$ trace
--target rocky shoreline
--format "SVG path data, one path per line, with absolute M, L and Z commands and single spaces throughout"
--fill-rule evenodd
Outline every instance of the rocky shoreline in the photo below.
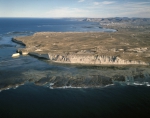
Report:
M 1 79 L 0 91 L 5 90 L 12 88 L 16 88 L 29 82 L 31 82 L 37 85 L 44 86 L 51 88 L 81 88 L 104 87 L 114 85 L 139 85 L 150 86 L 150 55 L 149 28 L 138 28 L 135 26 L 130 25 L 130 28 L 126 27 L 119 27 L 119 25 L 115 26 L 112 22 L 108 26 L 108 28 L 118 29 L 117 32 L 56 32 L 37 32 L 31 36 L 17 37 L 12 38 L 12 42 L 13 41 L 22 45 L 14 47 L 13 50 L 18 47 L 17 51 L 19 54 L 26 55 L 28 54 L 40 58 L 44 58 L 43 62 L 38 60 L 40 59 L 33 58 L 29 56 L 21 57 L 17 60 L 13 59 L 8 63 L 3 61 L 2 65 L 6 68 L 1 67 L 1 77 L 5 79 L 5 82 Z M 6 65 L 11 65 L 16 66 L 18 63 L 19 69 L 18 68 L 13 70 Z M 7 55 L 10 56 L 11 54 Z

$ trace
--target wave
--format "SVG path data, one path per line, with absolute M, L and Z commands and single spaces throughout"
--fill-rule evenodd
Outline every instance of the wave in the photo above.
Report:
M 78 79 L 70 80 L 68 81 L 70 82 L 64 82 L 64 80 L 67 81 L 66 79 L 61 80 L 60 78 L 58 81 L 58 78 L 56 82 L 53 77 L 53 82 L 54 83 L 48 82 L 52 80 L 50 80 L 46 82 L 39 82 L 41 81 L 35 82 L 36 85 L 45 86 L 51 89 L 55 89 L 60 88 L 58 89 L 62 88 L 60 89 L 76 88 L 104 88 L 114 86 L 119 86 L 117 85 L 122 86 L 145 86 L 149 87 L 150 86 L 150 78 L 146 78 L 149 80 L 149 82 L 145 80 L 144 82 L 143 79 L 144 78 L 139 78 L 143 81 L 141 82 L 139 82 L 135 80 L 129 81 L 116 81 L 108 82 L 108 80 L 106 84 L 105 82 L 103 83 L 102 81 L 98 83 L 98 81 L 94 81 L 94 77 L 93 80 L 90 80 L 89 83 L 86 83 L 85 80 L 82 79 L 82 81 L 78 81 Z M 74 82 L 75 84 L 72 83 Z M 68 84 L 69 83 L 71 84 Z
M 57 87 L 60 89 L 65 89 L 74 88 L 72 89 L 77 88 L 77 89 L 84 88 L 88 88 L 86 87 L 77 87 L 67 86 L 63 86 L 61 87 Z M 53 89 L 52 86 L 51 88 Z
M 82 89 L 93 88 L 103 88 L 101 89 L 105 88 L 110 87 L 114 86 L 112 87 L 119 86 L 145 86 L 150 87 L 150 82 L 145 82 L 141 83 L 137 82 L 130 83 L 122 82 L 122 83 L 118 81 L 119 82 L 115 82 L 112 84 L 103 85 L 95 86 L 88 86 L 84 85 L 80 86 L 79 84 L 79 86 L 65 85 L 60 86 L 56 85 L 54 84 L 56 83 L 50 83 L 36 84 L 38 83 L 34 82 L 35 85 L 40 86 L 46 87 L 50 89 L 80 89 L 84 88 Z M 0 88 L 0 92 L 4 90 L 15 89 L 16 89 L 21 86 L 24 85 L 26 85 L 24 84 L 28 82 L 26 81 L 25 81 L 21 84 L 7 85 L 7 86 Z
M 47 88 L 54 89 L 79 89 L 84 88 L 82 89 L 91 88 L 105 88 L 109 87 L 116 86 L 116 84 L 107 84 L 109 85 L 101 86 L 87 87 L 88 86 L 84 87 L 83 86 L 79 87 L 81 86 L 77 87 L 71 86 L 72 85 L 68 86 L 56 87 L 50 86 Z M 126 84 L 128 83 L 124 84 L 125 85 L 121 84 L 118 84 L 121 86 L 145 86 L 150 87 L 150 83 L 146 84 L 140 83 Z M 117 85 L 117 86 L 118 86 L 119 85 Z
M 19 82 L 24 83 L 28 81 L 35 84 L 35 85 L 40 86 L 46 87 L 51 89 L 55 89 L 59 88 L 59 89 L 80 88 L 104 88 L 114 86 L 145 86 L 149 87 L 150 85 L 150 68 L 146 66 L 130 67 L 119 67 L 121 66 L 115 68 L 111 67 L 83 67 L 81 68 L 74 66 L 70 68 L 70 65 L 69 67 L 64 65 L 63 67 L 55 65 L 53 65 L 49 66 L 42 69 L 37 67 L 37 70 L 32 70 L 24 71 L 24 69 L 22 73 L 21 69 L 18 74 L 18 70 L 11 71 L 7 71 L 1 68 L 1 77 L 5 78 L 5 84 L 0 78 L 0 90 L 2 90 L 8 88 L 15 88 L 15 86 L 20 86 Z M 19 62 L 20 59 L 16 59 L 15 60 L 17 61 L 20 66 L 20 64 L 22 65 L 26 63 L 34 63 L 33 61 L 21 59 L 23 61 Z M 12 64 L 13 66 L 14 60 L 6 60 L 1 62 L 1 66 L 9 64 Z M 8 85 L 6 86 L 1 86 L 3 85 Z M 9 69 L 8 67 L 7 65 L 7 69 Z M 14 83 L 14 85 L 11 84 Z

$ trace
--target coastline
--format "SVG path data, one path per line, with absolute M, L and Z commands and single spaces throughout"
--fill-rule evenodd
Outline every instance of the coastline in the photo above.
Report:
M 9 64 L 22 64 L 22 73 L 20 68 L 21 76 L 15 77 L 17 81 L 23 78 L 22 83 L 28 82 L 32 82 L 37 85 L 42 86 L 46 86 L 52 88 L 81 88 L 104 87 L 113 84 L 117 83 L 125 85 L 139 85 L 144 85 L 149 86 L 149 80 L 150 73 L 149 68 L 150 66 L 146 63 L 150 60 L 144 62 L 145 56 L 148 56 L 149 52 L 149 44 L 147 39 L 148 35 L 147 32 L 138 32 L 132 29 L 132 32 L 127 31 L 120 31 L 115 32 L 38 32 L 32 35 L 33 36 L 26 35 L 23 37 L 15 37 L 18 35 L 14 34 L 12 41 L 24 45 L 22 46 L 14 46 L 14 50 L 8 55 L 10 57 L 11 54 L 17 50 L 20 54 L 24 55 L 28 54 L 40 58 L 45 58 L 40 61 L 41 59 L 32 58 L 31 56 L 20 56 L 20 62 L 16 60 L 11 58 L 13 61 Z M 16 68 L 16 73 L 10 71 L 9 76 L 6 74 L 2 76 L 8 79 L 6 86 L 1 88 L 1 90 L 13 88 L 20 86 L 20 82 L 16 84 L 12 84 L 9 79 L 13 77 L 12 75 L 17 75 L 18 71 Z M 34 65 L 36 69 L 30 70 L 30 65 Z M 7 73 L 8 72 L 2 71 L 2 73 Z M 28 67 L 29 71 L 25 71 Z M 138 38 L 142 40 L 137 41 Z M 35 60 L 39 60 L 36 63 Z M 39 64 L 42 63 L 42 66 Z M 133 37 L 133 33 L 135 34 Z M 139 43 L 138 45 L 135 43 Z M 139 55 L 138 57 L 135 55 Z
M 12 38 L 12 41 L 16 43 L 20 44 L 24 46 L 27 46 L 21 41 L 17 40 L 14 38 Z
M 79 32 L 63 32 L 65 33 L 59 32 L 39 32 L 37 33 L 36 33 L 32 36 L 20 37 L 12 38 L 12 41 L 23 45 L 26 47 L 23 49 L 18 49 L 18 52 L 23 54 L 24 53 L 35 56 L 40 58 L 44 58 L 56 63 L 64 63 L 90 65 L 150 65 L 149 62 L 149 58 L 145 58 L 145 55 L 149 55 L 150 47 L 146 47 L 144 46 L 137 48 L 138 47 L 136 44 L 134 48 L 133 42 L 128 41 L 126 46 L 124 42 L 120 42 L 124 44 L 118 45 L 119 41 L 116 37 L 117 37 L 120 32 L 110 33 L 98 32 L 94 33 L 88 32 L 83 33 Z M 136 55 L 138 54 L 142 55 L 139 58 Z M 131 58 L 127 58 L 132 54 Z M 130 44 L 132 48 L 127 48 L 130 47 Z M 109 46 L 112 44 L 114 46 Z M 123 57 L 124 55 L 125 59 L 121 57 Z M 43 40 L 41 43 L 41 39 Z M 134 55 L 135 59 L 133 57 Z

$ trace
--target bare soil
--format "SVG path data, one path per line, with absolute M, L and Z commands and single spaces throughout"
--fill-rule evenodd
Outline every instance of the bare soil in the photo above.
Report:
M 120 31 L 110 33 L 106 32 L 54 32 L 40 32 L 36 33 L 32 36 L 18 37 L 15 38 L 16 40 L 21 41 L 26 45 L 26 48 L 21 51 L 31 52 L 35 52 L 43 54 L 47 53 L 64 54 L 74 54 L 72 53 L 78 54 L 99 55 L 103 55 L 116 56 L 126 60 L 138 60 L 150 63 L 150 34 L 149 30 L 143 30 L 139 28 L 126 28 L 122 29 L 118 30 Z

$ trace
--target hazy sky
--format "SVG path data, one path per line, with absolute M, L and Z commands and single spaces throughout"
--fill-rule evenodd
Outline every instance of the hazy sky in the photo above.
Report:
M 109 1 L 101 0 L 0 0 L 0 17 L 97 17 L 145 17 L 149 17 L 150 19 L 150 0 L 107 0 Z

